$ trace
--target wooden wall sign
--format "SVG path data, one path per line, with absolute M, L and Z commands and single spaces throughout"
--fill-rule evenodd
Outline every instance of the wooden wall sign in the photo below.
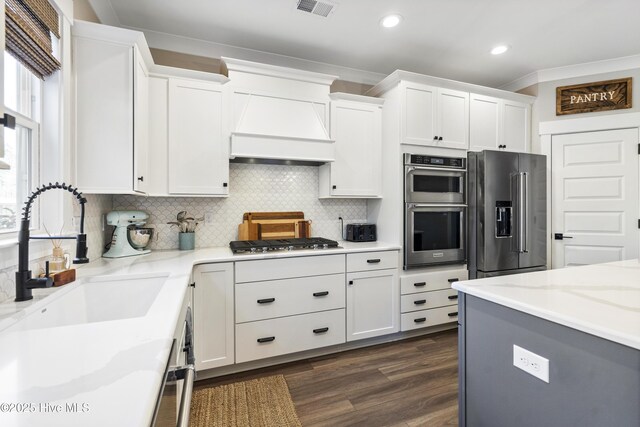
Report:
M 556 87 L 556 115 L 561 115 L 590 112 L 623 109 L 627 109 L 632 107 L 632 78 L 619 79 L 567 86 Z

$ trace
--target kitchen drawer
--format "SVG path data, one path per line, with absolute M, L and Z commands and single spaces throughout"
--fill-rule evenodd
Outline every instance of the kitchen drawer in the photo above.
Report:
M 324 255 L 258 260 L 244 261 L 236 261 L 235 264 L 236 283 L 283 279 L 290 278 L 333 274 L 345 272 L 345 256 L 342 254 Z
M 456 289 L 446 289 L 444 290 L 424 292 L 401 296 L 401 312 L 404 313 L 446 306 L 454 304 L 457 304 L 458 295 Z
M 401 294 L 403 295 L 421 292 L 447 289 L 451 289 L 451 282 L 458 281 L 467 280 L 468 276 L 468 271 L 464 269 L 444 270 L 422 273 L 414 275 L 401 277 Z
M 405 331 L 447 323 L 456 322 L 458 318 L 457 314 L 459 306 L 455 305 L 450 306 L 424 310 L 408 313 L 401 314 L 401 331 Z
M 240 323 L 314 312 L 341 308 L 345 308 L 345 273 L 329 275 L 238 284 L 235 288 L 235 307 L 236 323 Z
M 247 323 L 236 325 L 236 363 L 245 362 L 322 347 L 345 343 L 345 309 L 328 311 L 280 318 Z
M 398 268 L 399 262 L 398 255 L 398 251 L 383 251 L 381 252 L 370 252 L 347 254 L 347 272 L 353 272 L 377 270 L 383 269 Z

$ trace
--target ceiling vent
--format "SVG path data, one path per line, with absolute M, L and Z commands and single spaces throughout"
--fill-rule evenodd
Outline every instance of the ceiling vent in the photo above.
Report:
M 314 0 L 298 0 L 297 6 L 297 10 L 305 12 L 324 17 L 328 17 L 334 10 L 336 5 L 332 3 Z

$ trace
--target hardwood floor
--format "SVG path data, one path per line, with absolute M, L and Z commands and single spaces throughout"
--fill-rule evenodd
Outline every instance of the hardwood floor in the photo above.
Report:
M 436 334 L 280 365 L 197 382 L 195 388 L 208 387 L 270 375 L 284 374 L 299 417 L 304 426 L 368 426 L 442 426 L 457 425 L 457 332 L 453 330 Z

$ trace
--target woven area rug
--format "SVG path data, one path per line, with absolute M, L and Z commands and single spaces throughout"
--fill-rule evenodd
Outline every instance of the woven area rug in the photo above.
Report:
M 287 384 L 283 375 L 277 375 L 268 377 L 209 388 L 194 390 L 192 399 L 190 419 L 190 427 L 221 427 L 246 426 L 267 427 L 282 426 L 301 427 Z

